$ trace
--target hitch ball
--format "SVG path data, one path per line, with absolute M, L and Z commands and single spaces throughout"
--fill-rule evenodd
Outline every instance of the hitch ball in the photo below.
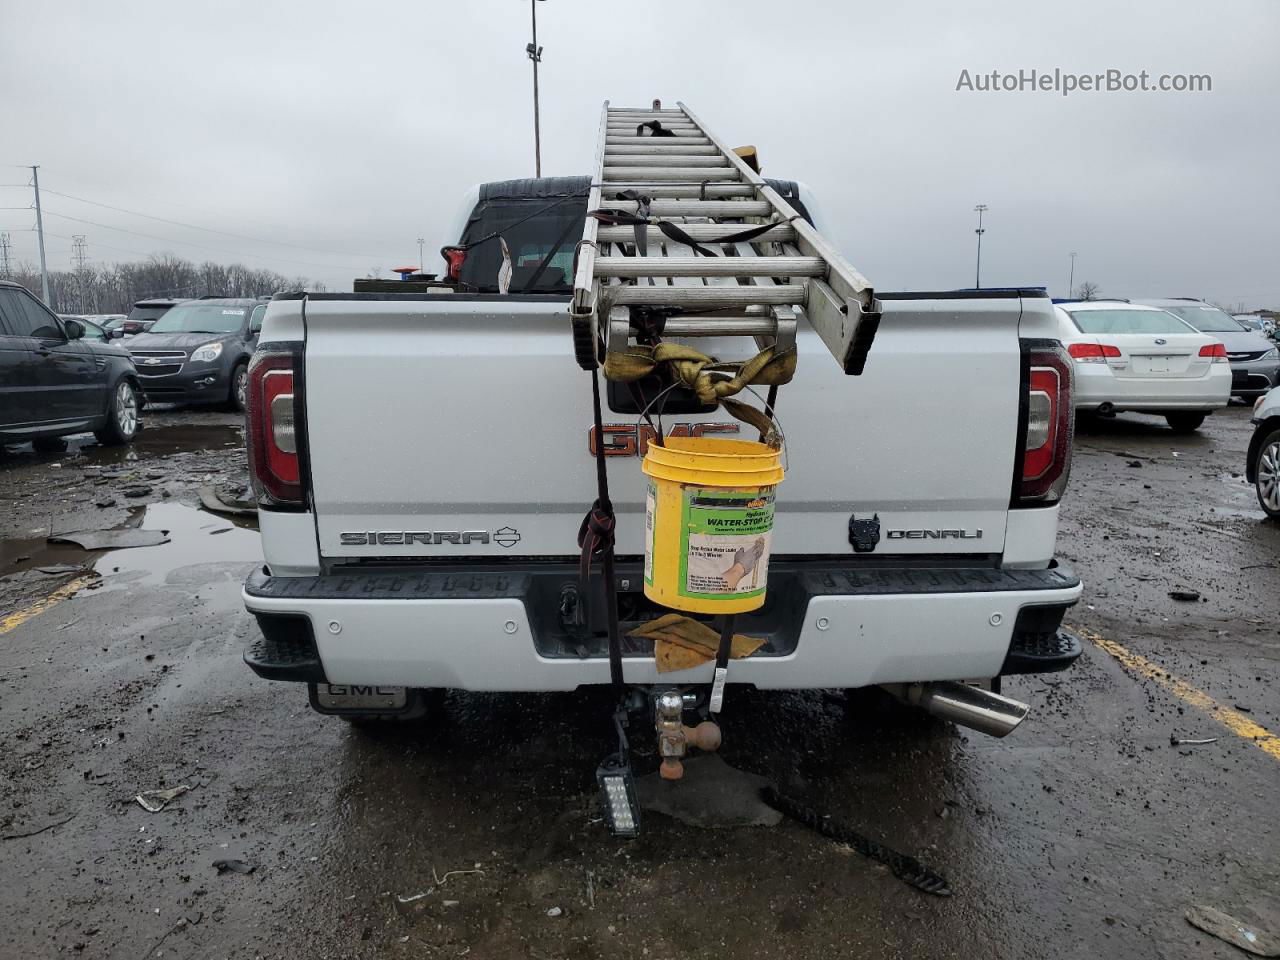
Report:
M 714 721 L 706 720 L 691 728 L 685 728 L 688 741 L 694 746 L 701 750 L 708 752 L 714 752 L 721 746 L 722 740 L 721 728 Z

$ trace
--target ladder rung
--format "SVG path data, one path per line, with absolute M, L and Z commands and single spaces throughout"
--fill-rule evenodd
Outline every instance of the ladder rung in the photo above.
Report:
M 604 181 L 634 180 L 639 182 L 690 181 L 696 182 L 707 179 L 713 179 L 723 181 L 737 181 L 741 179 L 739 171 L 733 168 L 674 167 L 656 168 L 613 166 L 604 166 Z
M 630 124 L 633 128 L 636 124 L 656 121 L 661 123 L 663 127 L 668 129 L 697 127 L 684 117 L 643 115 L 635 116 L 620 116 L 610 114 L 608 121 L 609 126 L 625 126 Z
M 607 128 L 626 129 L 634 129 L 640 123 L 650 122 L 654 119 L 661 123 L 663 128 L 675 131 L 690 130 L 701 132 L 701 128 L 689 121 L 660 118 L 649 118 L 637 120 L 631 120 L 610 116 L 608 121 Z
M 596 276 L 629 278 L 642 277 L 819 277 L 826 273 L 826 263 L 819 257 L 650 257 L 601 256 L 595 260 Z
M 727 171 L 731 169 L 731 165 L 720 156 L 703 155 L 660 155 L 656 156 L 617 155 L 612 151 L 607 151 L 604 160 L 606 170 L 613 166 L 674 167 L 692 167 L 721 168 Z
M 663 285 L 613 285 L 603 287 L 602 293 L 612 304 L 665 305 L 681 306 L 690 304 L 701 308 L 720 307 L 744 307 L 757 304 L 799 304 L 805 301 L 806 287 L 802 285 L 754 286 L 704 286 L 682 287 Z
M 692 155 L 715 156 L 721 156 L 718 149 L 712 145 L 698 146 L 692 145 L 669 147 L 661 145 L 661 141 L 657 140 L 653 145 L 646 144 L 626 145 L 614 145 L 609 147 L 606 152 L 606 156 L 687 156 Z M 653 140 L 653 138 L 640 138 L 646 140 Z
M 650 207 L 650 214 L 656 216 L 686 216 L 716 218 L 740 218 L 769 216 L 772 212 L 772 206 L 766 201 L 740 200 L 654 200 Z M 636 201 L 622 200 L 610 200 L 606 197 L 601 200 L 608 208 L 634 211 L 638 208 Z
M 664 109 L 660 108 L 656 110 L 649 108 L 638 107 L 634 108 L 628 107 L 614 107 L 608 109 L 607 115 L 611 117 L 616 115 L 633 116 L 661 116 L 685 117 L 684 111 L 677 108 Z
M 717 238 L 727 236 L 745 229 L 741 224 L 713 224 L 680 224 L 680 229 L 694 240 L 702 242 L 715 242 Z M 597 240 L 603 243 L 634 242 L 634 226 L 602 226 L 597 229 Z M 772 228 L 751 242 L 793 242 L 795 235 L 794 229 L 787 223 Z M 670 239 L 656 226 L 644 227 L 649 242 L 666 242 Z
M 701 136 L 658 138 L 643 136 L 636 136 L 632 133 L 628 134 L 617 134 L 609 133 L 606 137 L 606 146 L 645 144 L 667 146 L 702 146 L 713 145 L 708 138 Z
M 775 335 L 777 331 L 777 320 L 771 316 L 739 316 L 687 317 L 682 316 L 668 318 L 663 325 L 663 335 L 677 337 L 746 336 L 768 336 Z
M 693 184 L 682 183 L 660 184 L 638 181 L 633 182 L 611 181 L 603 200 L 608 201 L 610 194 L 633 188 L 652 198 L 681 198 L 700 199 L 704 196 L 715 199 L 733 197 L 752 198 L 756 196 L 756 189 L 749 184 L 711 183 L 705 185 L 705 192 L 702 183 Z
M 637 126 L 633 125 L 609 127 L 606 133 L 607 137 L 639 137 L 643 139 L 665 142 L 678 141 L 682 139 L 696 138 L 701 139 L 703 136 L 703 132 L 694 127 L 671 129 L 670 135 L 652 136 L 646 131 L 637 134 Z

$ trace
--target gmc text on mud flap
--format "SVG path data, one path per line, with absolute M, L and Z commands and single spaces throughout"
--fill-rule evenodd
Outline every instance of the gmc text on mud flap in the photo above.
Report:
M 362 685 L 346 685 L 328 684 L 327 691 L 331 696 L 340 697 L 392 697 L 397 696 L 403 692 L 403 687 Z

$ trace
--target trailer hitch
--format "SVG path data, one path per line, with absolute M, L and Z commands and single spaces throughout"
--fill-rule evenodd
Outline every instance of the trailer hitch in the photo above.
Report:
M 682 779 L 684 773 L 683 760 L 690 745 L 708 752 L 717 751 L 723 739 L 720 728 L 713 720 L 705 720 L 693 727 L 683 724 L 683 715 L 687 699 L 680 691 L 672 689 L 659 692 L 654 699 L 654 711 L 659 753 L 661 757 L 660 776 L 668 781 Z

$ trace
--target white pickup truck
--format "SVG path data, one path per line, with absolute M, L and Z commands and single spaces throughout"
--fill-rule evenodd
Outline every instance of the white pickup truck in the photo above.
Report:
M 580 231 L 589 182 L 584 176 L 484 184 L 468 198 L 446 257 L 450 279 L 469 292 L 280 294 L 271 302 L 250 372 L 249 429 L 265 561 L 244 584 L 243 600 L 262 628 L 244 659 L 262 677 L 308 684 L 315 709 L 351 717 L 414 715 L 428 690 L 564 691 L 611 682 L 603 604 L 581 593 L 577 536 L 584 512 L 596 496 L 594 451 L 606 455 L 617 522 L 615 583 L 623 632 L 664 613 L 642 593 L 646 485 L 639 462 L 652 435 L 623 391 L 607 390 L 603 436 L 594 435 L 589 375 L 575 364 L 568 315 L 576 225 Z M 765 607 L 738 617 L 737 630 L 765 640 L 750 658 L 732 661 L 728 683 L 773 689 L 886 687 L 903 699 L 990 733 L 1005 734 L 1020 722 L 1027 706 L 994 694 L 1003 675 L 1062 670 L 1081 653 L 1078 641 L 1060 628 L 1064 612 L 1081 596 L 1081 582 L 1054 555 L 1060 499 L 1067 481 L 1073 436 L 1072 362 L 1057 340 L 1053 306 L 1042 288 L 879 294 L 883 317 L 863 376 L 846 377 L 812 329 L 797 333 L 798 373 L 779 395 L 789 473 L 779 490 Z M 632 689 L 697 691 L 711 680 L 713 663 L 659 675 L 650 641 L 624 637 L 623 678 Z M 673 403 L 664 412 L 669 431 L 689 435 L 747 431 L 728 415 Z M 510 294 L 498 293 L 499 244 L 473 242 L 500 232 L 511 254 Z M 795 184 L 773 181 L 811 221 L 821 219 L 810 195 Z M 700 350 L 741 359 L 734 341 L 701 341 Z

